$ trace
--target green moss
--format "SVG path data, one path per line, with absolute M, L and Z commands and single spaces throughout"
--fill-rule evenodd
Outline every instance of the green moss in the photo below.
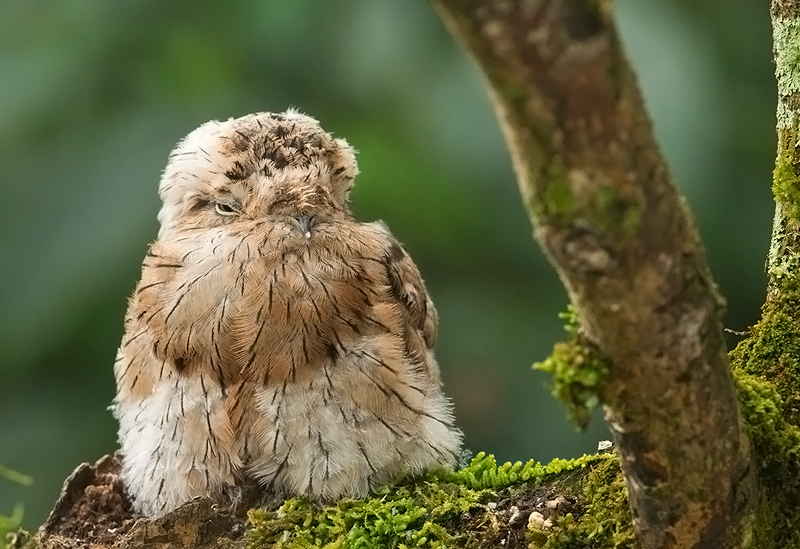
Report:
M 773 384 L 746 373 L 739 369 L 734 372 L 739 395 L 740 406 L 750 438 L 759 480 L 762 487 L 760 500 L 745 533 L 745 547 L 764 548 L 800 547 L 800 443 L 800 429 L 788 423 L 784 418 L 782 398 Z
M 637 232 L 641 223 L 642 215 L 641 210 L 637 207 L 628 207 L 625 211 L 622 217 L 622 221 L 621 225 L 622 229 L 626 235 L 631 236 Z
M 602 186 L 594 192 L 592 203 L 597 226 L 600 232 L 606 234 L 616 234 L 623 238 L 631 236 L 638 230 L 641 220 L 641 211 L 638 205 L 619 196 L 616 190 L 609 186 Z
M 544 190 L 543 205 L 543 210 L 546 215 L 553 217 L 569 218 L 573 216 L 576 208 L 575 198 L 569 185 L 563 178 L 556 177 L 549 180 Z
M 588 425 L 592 411 L 599 403 L 598 391 L 608 374 L 608 364 L 592 343 L 585 339 L 580 332 L 577 314 L 574 308 L 570 305 L 565 313 L 558 315 L 567 322 L 565 329 L 569 335 L 568 341 L 556 343 L 550 357 L 541 362 L 534 364 L 534 368 L 552 374 L 551 393 L 559 400 L 566 405 L 569 418 L 583 431 Z
M 735 368 L 769 381 L 773 383 L 781 397 L 784 417 L 791 424 L 800 426 L 800 284 L 798 284 L 798 266 L 791 262 L 786 264 L 782 273 L 771 273 L 779 286 L 778 297 L 769 300 L 763 307 L 761 320 L 751 329 L 749 337 L 741 342 L 730 354 L 731 361 Z
M 528 205 L 533 218 L 543 218 L 547 224 L 566 225 L 570 223 L 575 215 L 578 207 L 576 198 L 563 170 L 563 167 L 551 158 L 544 166 L 536 166 L 533 173 L 529 174 L 532 184 L 533 193 Z M 539 146 L 545 151 L 548 146 L 547 141 L 540 139 Z M 544 156 L 549 157 L 550 152 L 543 152 Z
M 614 540 L 630 539 L 630 525 L 624 488 L 614 454 L 592 455 L 573 460 L 555 460 L 547 465 L 533 462 L 498 465 L 492 455 L 479 453 L 467 468 L 455 471 L 435 471 L 421 479 L 403 482 L 364 500 L 345 499 L 332 506 L 320 508 L 300 499 L 289 499 L 276 511 L 252 510 L 249 515 L 250 529 L 248 547 L 252 549 L 267 547 L 299 549 L 370 548 L 418 548 L 481 547 L 500 534 L 497 518 L 485 503 L 498 497 L 502 491 L 507 498 L 520 497 L 520 490 L 533 489 L 547 476 L 571 474 L 589 468 L 584 481 L 577 484 L 579 495 L 586 500 L 585 511 L 579 516 L 560 519 L 550 530 L 538 532 L 538 537 L 548 549 L 576 547 L 633 547 L 629 545 L 614 544 Z
M 515 106 L 515 110 L 519 113 L 523 112 L 525 107 L 525 102 L 529 97 L 529 91 L 516 79 L 506 79 L 498 83 L 499 95 L 507 102 Z
M 628 503 L 626 485 L 616 457 L 608 454 L 603 461 L 596 463 L 587 476 L 581 490 L 581 497 L 586 507 L 584 512 L 577 520 L 571 513 L 560 517 L 551 529 L 545 529 L 529 526 L 528 537 L 531 549 L 570 549 L 574 548 L 611 549 L 631 549 L 639 546 L 634 533 Z
M 779 270 L 770 273 L 776 286 L 773 294 L 763 307 L 761 320 L 751 330 L 749 337 L 740 343 L 730 354 L 739 394 L 740 406 L 750 438 L 762 494 L 746 532 L 747 547 L 800 547 L 800 424 L 800 288 L 796 258 L 789 258 Z
M 800 120 L 798 116 L 798 94 L 800 94 L 800 21 L 795 17 L 781 17 L 776 15 L 773 19 L 773 35 L 775 46 L 776 79 L 779 98 L 777 113 L 778 145 L 778 153 L 773 174 L 773 192 L 784 213 L 796 224 L 800 221 L 800 182 L 798 176 L 800 172 L 800 152 L 798 146 Z
M 800 179 L 797 174 L 800 170 L 800 157 L 797 153 L 798 133 L 795 128 L 796 122 L 790 127 L 779 129 L 778 153 L 775 167 L 773 171 L 773 192 L 777 201 L 781 204 L 790 218 L 796 222 L 800 221 Z

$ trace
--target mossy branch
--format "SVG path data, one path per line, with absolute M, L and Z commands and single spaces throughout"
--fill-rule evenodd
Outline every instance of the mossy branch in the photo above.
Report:
M 632 70 L 621 48 L 609 2 L 594 0 L 542 0 L 534 2 L 502 2 L 494 0 L 434 0 L 451 32 L 465 45 L 484 73 L 513 159 L 516 175 L 538 238 L 558 272 L 580 316 L 584 333 L 610 361 L 608 377 L 599 392 L 620 452 L 639 540 L 645 548 L 735 546 L 739 539 L 742 520 L 755 493 L 748 440 L 745 436 L 721 333 L 721 300 L 712 281 L 694 222 L 674 184 L 659 151 Z
M 796 0 L 772 0 L 771 7 L 778 100 L 776 121 L 777 153 L 772 185 L 776 207 L 767 267 L 769 284 L 761 319 L 730 354 L 742 398 L 742 407 L 753 444 L 756 466 L 762 488 L 749 538 L 752 547 L 800 547 L 800 428 L 800 287 L 800 3 Z
M 776 163 L 773 175 L 773 191 L 776 203 L 772 237 L 768 260 L 769 289 L 768 300 L 777 297 L 784 282 L 793 278 L 793 273 L 797 270 L 800 253 L 800 14 L 796 0 L 773 0 L 771 10 L 778 96 L 776 127 L 778 142 Z
M 423 478 L 409 479 L 384 488 L 372 497 L 360 500 L 344 499 L 329 506 L 318 506 L 296 497 L 249 511 L 247 521 L 199 497 L 162 517 L 136 520 L 129 514 L 103 506 L 123 496 L 118 475 L 119 462 L 108 456 L 93 465 L 83 464 L 68 479 L 53 513 L 34 539 L 19 535 L 25 549 L 77 549 L 90 545 L 96 549 L 130 549 L 155 546 L 165 549 L 255 549 L 268 548 L 303 549 L 342 548 L 382 549 L 387 547 L 428 549 L 505 547 L 509 549 L 564 549 L 578 546 L 599 549 L 637 549 L 628 508 L 625 486 L 616 453 L 608 452 L 569 460 L 557 459 L 546 465 L 537 462 L 497 464 L 493 456 L 480 452 L 465 469 L 433 471 Z

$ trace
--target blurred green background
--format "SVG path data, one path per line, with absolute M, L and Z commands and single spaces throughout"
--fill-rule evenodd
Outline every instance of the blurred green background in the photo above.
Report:
M 10 514 L 14 501 L 26 504 L 25 526 L 35 528 L 45 517 L 67 475 L 78 464 L 115 450 L 115 422 L 106 408 L 114 396 L 112 365 L 128 297 L 135 284 L 145 250 L 156 234 L 157 182 L 174 142 L 205 121 L 293 105 L 318 118 L 326 129 L 346 138 L 358 149 L 361 171 L 352 198 L 361 220 L 384 219 L 419 264 L 442 317 L 437 355 L 470 449 L 494 452 L 500 460 L 548 459 L 590 453 L 607 433 L 598 416 L 587 434 L 577 435 L 545 388 L 546 375 L 529 369 L 563 336 L 557 313 L 566 307 L 565 292 L 535 243 L 518 197 L 507 154 L 477 71 L 450 38 L 428 3 L 399 0 L 280 1 L 4 0 L 0 3 L 0 462 L 36 478 L 28 489 L 0 480 L 0 514 Z M 774 156 L 774 92 L 768 7 L 759 2 L 620 0 L 617 7 L 625 40 L 637 68 L 663 149 L 698 218 L 714 274 L 729 302 L 726 325 L 739 331 L 756 320 L 764 291 L 763 267 L 771 223 L 770 179 Z

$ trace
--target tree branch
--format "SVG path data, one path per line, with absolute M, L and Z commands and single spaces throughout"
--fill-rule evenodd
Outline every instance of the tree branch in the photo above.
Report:
M 573 547 L 591 538 L 594 547 L 630 547 L 634 542 L 619 465 L 614 453 L 605 452 L 573 460 L 555 460 L 550 464 L 521 463 L 497 465 L 493 457 L 480 453 L 467 468 L 454 472 L 438 471 L 423 478 L 384 488 L 375 496 L 358 501 L 347 498 L 323 508 L 299 499 L 277 500 L 271 497 L 264 507 L 249 511 L 247 521 L 234 510 L 224 509 L 205 498 L 196 498 L 163 516 L 149 519 L 133 516 L 119 476 L 120 461 L 107 455 L 93 465 L 83 464 L 68 478 L 52 513 L 33 539 L 19 531 L 9 549 L 130 549 L 153 546 L 162 549 L 239 549 L 281 546 L 287 549 L 331 547 L 379 548 L 400 546 L 417 547 L 503 547 L 510 549 L 541 547 Z
M 644 548 L 737 546 L 741 520 L 755 496 L 755 481 L 721 333 L 720 315 L 722 302 L 712 281 L 695 225 L 661 158 L 632 70 L 622 50 L 608 2 L 584 0 L 543 0 L 524 2 L 489 0 L 434 0 L 451 31 L 470 51 L 487 77 L 496 110 L 512 155 L 521 193 L 531 215 L 537 237 L 552 261 L 578 310 L 584 333 L 612 363 L 600 395 L 622 459 L 636 531 Z
M 800 141 L 800 71 L 798 64 L 800 37 L 800 6 L 796 0 L 772 0 L 771 8 L 778 97 L 776 130 L 778 135 L 778 148 L 775 169 L 773 175 L 773 190 L 776 201 L 776 207 L 771 244 L 769 252 L 767 268 L 769 278 L 768 301 L 778 297 L 789 273 L 797 268 L 797 258 L 800 253 L 800 198 L 797 193 L 800 188 L 800 151 L 797 146 Z

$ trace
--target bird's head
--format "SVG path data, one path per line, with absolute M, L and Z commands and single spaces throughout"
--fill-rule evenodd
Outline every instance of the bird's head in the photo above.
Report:
M 353 150 L 344 139 L 336 139 L 322 129 L 315 119 L 291 109 L 283 113 L 258 113 L 222 122 L 212 121 L 201 126 L 183 139 L 172 152 L 161 180 L 159 191 L 163 204 L 158 216 L 161 226 L 159 237 L 189 228 L 216 227 L 239 221 L 258 220 L 268 216 L 285 216 L 305 219 L 317 216 L 349 215 L 348 202 L 349 193 L 358 170 Z

